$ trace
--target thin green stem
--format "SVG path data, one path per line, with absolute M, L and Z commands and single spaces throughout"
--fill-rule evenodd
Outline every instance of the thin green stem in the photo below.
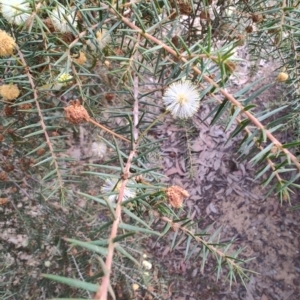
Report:
M 165 111 L 165 112 L 158 116 L 145 130 L 145 131 L 142 132 L 138 139 L 138 143 L 140 141 L 142 137 L 144 137 L 149 130 L 164 116 L 168 114 L 166 113 L 169 113 L 169 111 Z

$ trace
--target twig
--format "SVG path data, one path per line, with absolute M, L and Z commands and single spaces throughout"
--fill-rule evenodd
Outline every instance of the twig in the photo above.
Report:
M 107 300 L 107 294 L 109 286 L 110 281 L 110 277 L 113 260 L 114 250 L 114 238 L 117 236 L 118 226 L 121 221 L 121 216 L 122 208 L 121 204 L 123 199 L 126 186 L 130 173 L 131 163 L 135 156 L 137 147 L 137 143 L 133 143 L 133 148 L 130 152 L 122 177 L 121 185 L 116 206 L 115 213 L 115 219 L 113 223 L 109 239 L 108 250 L 105 266 L 107 271 L 101 280 L 101 284 L 98 289 L 95 295 L 94 294 L 94 299 L 99 300 Z M 135 141 L 138 139 L 138 129 L 137 127 L 139 119 L 139 110 L 138 93 L 139 95 L 138 86 L 138 76 L 134 74 L 134 97 L 133 122 L 134 126 L 133 131 Z M 137 46 L 139 43 L 140 35 L 138 35 L 137 42 Z
M 106 131 L 114 136 L 127 142 L 131 142 L 129 140 L 122 136 L 114 132 L 103 125 L 100 124 L 91 118 L 89 118 L 88 122 L 89 122 L 98 127 Z
M 199 236 L 195 236 L 194 234 L 195 233 L 190 230 L 186 228 L 181 226 L 178 222 L 174 223 L 172 220 L 167 217 L 163 216 L 165 217 L 161 217 L 162 220 L 174 226 L 175 229 L 179 229 L 184 232 L 188 235 L 193 237 L 198 243 L 202 244 L 208 249 L 212 252 L 217 254 L 220 257 L 226 261 L 234 270 L 238 270 L 243 272 L 243 268 L 242 268 L 237 264 L 233 261 L 235 260 L 231 258 L 210 243 L 206 241 Z
M 40 124 L 42 129 L 53 160 L 54 166 L 56 171 L 57 177 L 60 187 L 61 193 L 63 193 L 64 187 L 63 181 L 61 175 L 58 164 L 56 155 L 54 150 L 49 136 L 47 130 L 43 117 L 40 105 L 38 99 L 37 89 L 35 87 L 34 81 L 32 76 L 30 72 L 30 69 L 25 60 L 23 54 L 20 49 L 18 45 L 16 45 L 16 46 L 20 60 L 24 68 L 27 77 L 30 84 L 38 113 L 40 120 Z

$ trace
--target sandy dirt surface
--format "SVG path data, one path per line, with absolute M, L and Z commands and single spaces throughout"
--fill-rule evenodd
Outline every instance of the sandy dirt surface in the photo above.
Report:
M 199 228 L 206 228 L 209 224 L 216 230 L 221 227 L 221 241 L 228 241 L 235 237 L 234 249 L 243 248 L 241 258 L 250 260 L 244 267 L 258 273 L 249 274 L 250 280 L 246 282 L 246 289 L 239 281 L 233 284 L 231 290 L 225 279 L 226 273 L 217 283 L 212 261 L 208 263 L 204 273 L 200 273 L 201 258 L 194 261 L 184 261 L 184 246 L 176 248 L 173 252 L 168 251 L 168 243 L 151 243 L 150 249 L 154 250 L 157 263 L 162 265 L 162 272 L 170 274 L 169 287 L 169 299 L 180 300 L 213 299 L 232 300 L 295 300 L 300 299 L 300 258 L 299 227 L 300 219 L 299 210 L 293 210 L 288 203 L 279 204 L 277 196 L 273 194 L 266 198 L 269 187 L 263 188 L 259 185 L 259 181 L 254 181 L 255 175 L 255 168 L 245 161 L 240 162 L 236 153 L 238 140 L 231 140 L 226 143 L 229 133 L 224 133 L 223 124 L 208 126 L 210 119 L 201 122 L 209 111 L 209 106 L 204 103 L 199 113 L 193 120 L 193 126 L 179 124 L 175 124 L 171 118 L 157 129 L 157 138 L 167 138 L 162 147 L 162 154 L 165 173 L 168 177 L 167 182 L 171 185 L 179 185 L 188 190 L 191 196 L 185 204 L 185 212 L 189 211 L 194 220 L 199 220 Z M 260 95 L 256 100 L 259 108 L 267 107 L 277 96 L 282 87 L 276 86 Z M 292 195 L 292 205 L 299 205 L 300 201 L 298 195 Z M 263 70 L 257 76 L 262 76 Z

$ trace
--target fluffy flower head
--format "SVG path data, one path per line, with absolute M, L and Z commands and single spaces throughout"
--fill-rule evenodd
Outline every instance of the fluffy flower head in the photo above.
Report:
M 200 97 L 196 87 L 191 81 L 185 80 L 181 80 L 170 85 L 165 92 L 163 98 L 163 102 L 169 112 L 170 111 L 174 118 L 185 119 L 191 117 L 198 111 L 200 104 Z
M 99 48 L 102 49 L 111 41 L 111 37 L 108 33 L 106 29 L 103 29 L 96 32 L 97 41 L 99 45 Z
M 4 57 L 7 56 L 12 55 L 14 50 L 16 46 L 16 44 L 13 38 L 10 36 L 4 31 L 0 30 L 0 56 Z
M 80 55 L 75 56 L 74 54 L 73 61 L 80 65 L 83 65 L 86 61 L 87 60 L 86 56 L 84 52 L 80 51 L 79 54 Z
M 179 208 L 182 207 L 184 198 L 186 198 L 190 196 L 188 192 L 182 188 L 178 186 L 172 186 L 168 188 L 167 187 L 166 193 L 167 199 L 170 205 L 175 208 Z
M 59 31 L 63 33 L 70 32 L 72 31 L 72 27 L 70 25 L 71 23 L 73 27 L 77 27 L 77 22 L 75 14 L 75 11 L 71 12 L 60 6 L 58 6 L 52 11 L 52 15 L 50 17 L 55 30 Z
M 70 74 L 66 73 L 64 73 L 60 75 L 57 79 L 58 82 L 61 83 L 66 84 L 66 82 L 71 80 L 73 78 Z
M 20 92 L 20 91 L 17 85 L 7 84 L 3 84 L 5 85 L 0 86 L 0 94 L 5 100 L 12 101 L 16 99 L 19 96 Z
M 92 143 L 91 147 L 91 151 L 92 157 L 98 158 L 102 159 L 105 155 L 107 152 L 107 147 L 105 143 L 100 141 L 96 141 Z
M 111 41 L 111 37 L 106 29 L 100 29 L 100 30 L 96 32 L 96 41 L 100 50 L 104 49 L 110 42 Z M 94 43 L 90 40 L 88 40 L 87 43 L 90 48 L 94 51 L 96 51 L 96 47 Z
M 150 270 L 152 268 L 152 264 L 148 261 L 147 260 L 143 260 L 142 264 L 145 269 Z
M 114 178 L 110 179 L 107 179 L 101 189 L 101 192 L 105 194 L 107 193 L 111 193 L 115 192 L 115 194 L 111 195 L 108 196 L 108 200 L 112 202 L 116 202 L 118 198 L 118 194 L 120 190 L 122 182 L 123 181 L 118 181 L 118 179 Z M 125 201 L 129 199 L 134 198 L 136 197 L 136 193 L 134 189 L 126 186 L 124 192 L 124 196 L 122 200 L 123 201 Z M 127 182 L 130 184 L 134 184 L 134 181 L 130 180 Z
M 8 22 L 13 23 L 19 25 L 23 23 L 28 19 L 30 15 L 27 11 L 31 10 L 30 9 L 29 4 L 26 0 L 2 0 L 1 3 L 1 11 L 3 16 Z
M 286 81 L 288 79 L 289 75 L 288 74 L 284 72 L 280 72 L 277 77 L 277 81 L 282 82 Z
M 64 108 L 65 113 L 66 115 L 66 119 L 70 122 L 74 124 L 78 124 L 80 123 L 89 121 L 90 118 L 88 113 L 85 108 L 81 105 L 79 100 L 77 99 L 74 101 L 70 100 L 70 105 Z

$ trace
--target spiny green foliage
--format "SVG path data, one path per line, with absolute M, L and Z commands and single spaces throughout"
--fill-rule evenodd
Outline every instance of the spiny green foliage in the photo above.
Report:
M 175 248 L 178 243 L 186 245 L 185 259 L 202 258 L 202 272 L 209 255 L 215 258 L 218 278 L 226 264 L 230 285 L 238 276 L 243 280 L 246 275 L 238 257 L 239 251 L 232 252 L 228 245 L 219 244 L 219 231 L 208 237 L 189 216 L 183 218 L 180 211 L 171 209 L 166 200 L 165 189 L 158 166 L 149 165 L 149 155 L 159 153 L 159 144 L 147 134 L 155 124 L 163 120 L 161 98 L 164 90 L 168 85 L 181 79 L 190 79 L 199 87 L 201 99 L 208 95 L 214 106 L 208 117 L 212 116 L 211 126 L 217 122 L 225 122 L 224 131 L 236 126 L 230 137 L 244 134 L 241 144 L 241 157 L 262 166 L 257 173 L 257 178 L 271 174 L 263 183 L 277 193 L 282 201 L 288 199 L 291 189 L 300 187 L 295 183 L 299 176 L 299 165 L 288 150 L 298 146 L 298 140 L 281 144 L 274 136 L 286 121 L 285 117 L 275 120 L 271 119 L 288 108 L 284 106 L 271 110 L 255 110 L 254 99 L 265 90 L 272 87 L 275 81 L 251 93 L 257 82 L 251 83 L 231 95 L 224 90 L 229 84 L 238 62 L 233 55 L 237 47 L 244 43 L 248 43 L 250 56 L 255 60 L 271 55 L 280 62 L 290 77 L 290 90 L 297 111 L 299 89 L 298 84 L 299 12 L 296 8 L 297 1 L 273 1 L 272 6 L 266 1 L 140 1 L 136 3 L 91 1 L 28 1 L 29 6 L 18 14 L 26 14 L 26 22 L 14 25 L 2 9 L 0 28 L 12 36 L 17 45 L 14 55 L 0 58 L 0 68 L 3 75 L 2 84 L 16 84 L 22 93 L 13 102 L 3 98 L 1 102 L 1 148 L 2 188 L 13 186 L 27 190 L 28 198 L 37 201 L 49 210 L 47 217 L 49 226 L 55 230 L 55 243 L 67 260 L 81 250 L 79 266 L 74 258 L 74 270 L 61 273 L 55 268 L 48 270 L 58 275 L 45 277 L 86 290 L 79 296 L 91 298 L 91 292 L 96 292 L 109 270 L 107 256 L 113 252 L 113 270 L 107 290 L 113 296 L 120 276 L 129 284 L 136 282 L 146 289 L 148 284 L 143 277 L 143 252 L 139 249 L 149 234 L 161 239 L 174 229 L 171 248 Z M 91 125 L 77 126 L 65 120 L 64 109 L 74 99 L 79 99 L 91 118 L 127 138 L 130 143 L 114 140 L 110 134 Z M 83 128 L 92 133 L 91 143 L 102 156 L 95 161 L 80 165 L 64 151 L 70 146 L 69 135 L 83 143 Z M 31 249 L 38 250 L 34 234 L 40 236 L 31 219 L 16 211 L 32 239 Z M 72 216 L 58 217 L 48 208 L 55 204 L 58 208 L 58 196 L 65 207 L 73 207 Z M 128 194 L 127 201 L 116 204 L 110 201 L 125 189 Z M 103 187 L 112 177 L 115 192 L 105 193 Z M 77 296 L 73 290 L 50 294 L 68 297 Z M 88 266 L 91 270 L 89 278 L 83 276 L 80 271 Z M 44 241 L 51 235 L 51 230 L 45 230 Z M 77 204 L 83 199 L 88 202 L 82 207 Z M 112 232 L 115 223 L 118 229 L 115 237 Z M 122 213 L 122 221 L 119 222 L 118 208 Z M 111 149 L 110 155 L 106 155 L 107 148 Z M 79 228 L 73 225 L 78 220 Z M 93 156 L 88 152 L 87 159 Z M 67 248 L 70 243 L 72 252 Z M 63 205 L 60 210 L 64 214 Z

